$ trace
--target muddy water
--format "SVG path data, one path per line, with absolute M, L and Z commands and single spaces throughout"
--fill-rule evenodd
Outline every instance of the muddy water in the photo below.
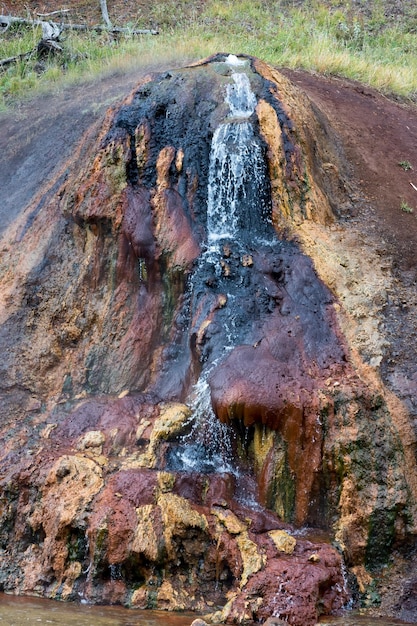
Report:
M 34 626 L 39 625 L 66 626 L 189 626 L 197 615 L 172 613 L 157 611 L 148 611 L 130 610 L 117 607 L 102 607 L 73 604 L 35 598 L 24 598 L 0 594 L 0 626 Z
M 197 616 L 192 614 L 152 611 L 129 610 L 117 607 L 104 607 L 79 605 L 35 598 L 24 598 L 0 594 L 0 626 L 33 626 L 37 625 L 68 626 L 189 626 Z M 371 618 L 353 613 L 346 613 L 343 617 L 323 618 L 318 626 L 397 626 L 406 623 L 393 619 Z

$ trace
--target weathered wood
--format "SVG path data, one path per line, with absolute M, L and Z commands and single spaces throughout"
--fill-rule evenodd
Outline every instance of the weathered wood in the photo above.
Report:
M 12 16 L 0 16 L 0 25 L 5 31 L 13 23 L 17 23 L 21 21 L 24 23 L 32 23 L 41 26 L 42 32 L 42 37 L 37 46 L 37 47 L 27 52 L 0 60 L 0 67 L 6 67 L 21 60 L 26 59 L 36 53 L 37 57 L 41 58 L 52 54 L 61 53 L 63 50 L 62 46 L 58 43 L 60 35 L 62 31 L 61 27 L 56 23 L 51 21 L 37 20 L 26 20 L 23 18 L 15 18 Z
M 56 30 L 60 28 L 55 22 L 37 19 L 32 20 L 30 19 L 17 17 L 9 15 L 0 15 L 0 26 L 3 28 L 7 28 L 13 24 L 21 24 L 33 26 L 41 26 L 43 33 L 45 32 L 45 35 L 56 32 Z
M 107 6 L 107 1 L 105 0 L 100 0 L 100 6 L 103 20 L 105 24 L 108 29 L 112 29 L 112 25 L 111 21 L 109 17 Z
M 57 10 L 47 13 L 42 13 L 36 12 L 36 15 L 39 17 L 48 17 L 54 15 L 56 15 L 69 12 L 71 10 L 69 9 L 59 9 L 61 10 Z
M 0 67 L 6 67 L 11 64 L 30 57 L 35 51 L 35 49 L 32 49 L 31 51 L 24 53 L 11 57 L 10 57 L 0 60 Z
M 58 40 L 60 35 L 62 31 L 59 25 L 57 23 L 44 21 L 41 25 L 42 29 L 42 41 L 54 41 Z
M 47 57 L 54 54 L 61 53 L 63 50 L 62 46 L 54 39 L 41 39 L 37 47 L 37 55 L 39 59 Z
M 112 27 L 111 29 L 107 29 L 104 25 L 97 25 L 91 26 L 84 24 L 60 24 L 63 30 L 89 31 L 102 32 L 108 32 L 111 34 L 119 34 L 142 35 L 158 35 L 160 31 L 149 29 L 131 29 L 124 27 Z
M 39 57 L 48 54 L 62 52 L 63 48 L 58 43 L 60 34 L 65 30 L 87 31 L 92 30 L 98 32 L 108 32 L 112 34 L 153 35 L 160 34 L 155 30 L 133 30 L 126 28 L 112 27 L 109 29 L 103 25 L 90 26 L 83 24 L 72 24 L 58 23 L 39 19 L 30 20 L 30 19 L 11 16 L 0 15 L 0 28 L 3 32 L 9 28 L 11 24 L 21 24 L 33 26 L 41 26 L 42 32 L 42 37 L 37 47 L 28 52 L 0 60 L 0 67 L 5 67 L 19 61 L 29 57 L 37 51 Z
M 0 15 L 0 23 L 1 27 L 5 28 L 10 26 L 11 24 L 15 23 L 19 23 L 31 25 L 39 25 L 41 24 L 41 20 L 30 20 L 23 18 L 13 16 L 9 15 L 8 16 L 4 15 Z
M 61 30 L 89 31 L 102 32 L 107 32 L 115 34 L 147 35 L 158 35 L 160 31 L 149 29 L 132 29 L 120 27 L 113 27 L 109 29 L 103 25 L 97 25 L 91 26 L 84 24 L 72 24 L 60 22 L 58 26 Z M 40 25 L 41 27 L 45 20 L 30 20 L 30 19 L 11 16 L 0 15 L 0 26 L 5 29 L 9 27 L 11 24 L 18 23 L 33 26 Z M 47 22 L 46 23 L 52 24 L 55 22 Z

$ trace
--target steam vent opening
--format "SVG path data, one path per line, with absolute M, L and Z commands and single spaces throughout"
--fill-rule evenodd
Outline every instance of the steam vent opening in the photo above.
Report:
M 5 399 L 0 409 L 4 445 L 1 451 L 0 582 L 3 591 L 61 599 L 203 613 L 211 623 L 262 623 L 271 616 L 297 626 L 314 626 L 321 615 L 330 615 L 369 596 L 393 551 L 411 543 L 414 530 L 414 488 L 395 403 L 353 342 L 352 319 L 346 312 L 334 268 L 340 268 L 343 242 L 336 230 L 352 206 L 348 167 L 334 133 L 322 112 L 282 74 L 254 57 L 218 54 L 191 66 L 146 77 L 121 104 L 108 112 L 97 138 L 89 136 L 66 172 L 6 232 L 16 245 L 3 255 L 1 287 L 8 303 L 0 317 Z

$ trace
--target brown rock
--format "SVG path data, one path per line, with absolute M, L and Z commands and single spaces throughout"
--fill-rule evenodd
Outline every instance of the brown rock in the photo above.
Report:
M 92 601 L 205 612 L 220 605 L 219 621 L 261 623 L 275 613 L 295 626 L 313 626 L 322 612 L 338 611 L 348 599 L 340 554 L 327 543 L 292 537 L 289 523 L 331 526 L 362 592 L 366 593 L 371 580 L 364 563 L 381 568 L 395 548 L 407 546 L 415 533 L 415 437 L 406 408 L 387 391 L 373 369 L 383 362 L 387 343 L 381 311 L 394 284 L 392 268 L 364 246 L 353 223 L 337 221 L 332 208 L 350 204 L 351 194 L 343 178 L 347 171 L 322 114 L 282 75 L 254 58 L 244 67 L 258 96 L 253 146 L 262 145 L 272 194 L 258 203 L 261 188 L 241 202 L 241 242 L 226 243 L 215 264 L 198 259 L 207 236 L 207 193 L 210 144 L 214 129 L 229 118 L 223 92 L 231 71 L 221 55 L 192 67 L 143 81 L 119 109 L 109 113 L 96 143 L 80 145 L 75 164 L 12 224 L 2 249 L 0 330 L 2 403 L 0 528 L 3 547 L 1 577 L 4 590 L 73 599 L 80 593 Z M 222 422 L 229 424 L 228 471 L 204 473 L 214 457 L 212 443 L 220 444 L 210 404 Z M 174 470 L 171 453 L 190 441 L 207 466 L 192 473 Z M 200 429 L 190 420 L 191 390 L 199 377 L 211 385 L 205 406 L 193 405 Z M 401 598 L 401 611 L 415 613 L 415 584 L 412 580 Z M 414 381 L 397 377 L 397 389 L 414 389 Z

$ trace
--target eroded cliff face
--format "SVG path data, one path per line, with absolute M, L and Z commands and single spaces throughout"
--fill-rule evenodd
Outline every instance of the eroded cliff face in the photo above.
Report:
M 364 599 L 369 599 L 374 579 L 395 550 L 411 541 L 415 530 L 414 438 L 403 406 L 383 387 L 376 372 L 384 342 L 377 316 L 389 280 L 342 227 L 353 201 L 345 166 L 327 121 L 287 79 L 258 60 L 217 56 L 197 65 L 147 78 L 119 108 L 108 112 L 99 139 L 87 139 L 73 163 L 5 235 L 2 254 L 1 365 L 1 497 L 0 502 L 1 586 L 8 591 L 98 602 L 117 602 L 140 608 L 190 609 L 213 614 L 211 620 L 245 624 L 278 615 L 297 625 L 315 624 L 319 614 L 339 610 L 350 598 L 341 555 Z M 235 197 L 212 190 L 230 179 L 239 190 Z M 319 528 L 336 541 L 334 545 L 303 530 L 307 526 Z M 251 106 L 239 101 L 242 84 L 250 86 Z M 217 231 L 218 206 L 225 206 L 226 223 Z M 234 167 L 249 157 L 248 171 Z

